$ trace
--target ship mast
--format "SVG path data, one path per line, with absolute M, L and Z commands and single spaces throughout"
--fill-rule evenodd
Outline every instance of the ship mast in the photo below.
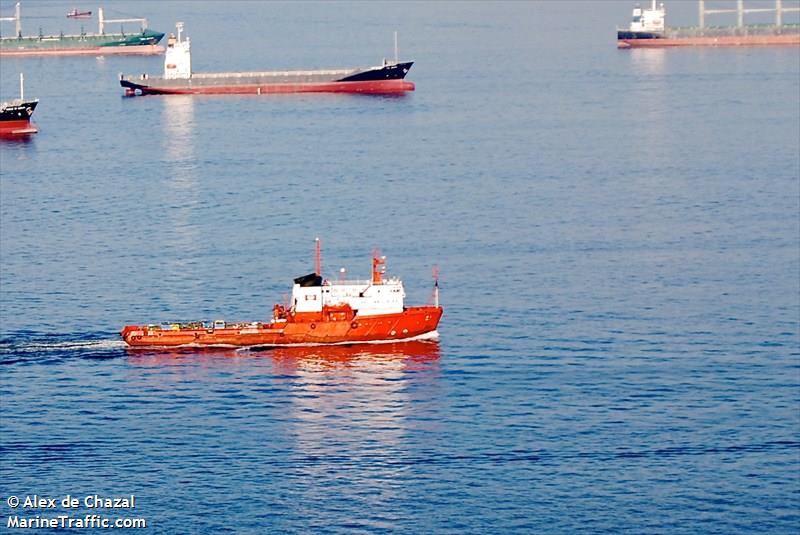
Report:
M 318 236 L 315 241 L 315 273 L 317 276 L 321 276 L 321 242 Z
M 22 37 L 21 26 L 21 7 L 20 2 L 17 2 L 15 8 L 15 17 L 4 17 L 0 18 L 0 21 L 15 21 L 15 29 L 17 37 Z
M 434 299 L 434 306 L 438 308 L 439 306 L 439 286 L 438 282 L 439 278 L 439 269 L 438 265 L 433 267 L 434 289 L 433 295 Z
M 24 74 L 20 72 L 20 101 L 24 101 Z
M 382 276 L 386 271 L 385 263 L 386 265 L 386 256 L 379 256 L 379 251 L 377 248 L 373 250 L 372 267 L 372 277 L 371 281 L 373 285 L 383 284 Z

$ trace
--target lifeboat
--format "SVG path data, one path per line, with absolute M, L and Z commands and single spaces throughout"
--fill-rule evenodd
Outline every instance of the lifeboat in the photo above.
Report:
M 404 286 L 399 278 L 386 276 L 386 257 L 373 252 L 371 278 L 362 280 L 324 279 L 321 274 L 320 241 L 316 240 L 315 272 L 293 279 L 291 302 L 274 305 L 270 321 L 230 322 L 223 320 L 133 325 L 125 325 L 121 332 L 122 339 L 131 347 L 226 346 L 233 347 L 326 344 L 341 344 L 365 342 L 392 342 L 438 337 L 437 329 L 443 310 L 439 303 L 438 277 L 434 277 L 433 305 L 406 307 Z

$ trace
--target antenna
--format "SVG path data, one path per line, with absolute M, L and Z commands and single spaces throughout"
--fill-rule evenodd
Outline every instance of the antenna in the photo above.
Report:
M 398 35 L 397 31 L 394 31 L 394 48 L 395 64 L 399 63 L 398 56 Z
M 23 73 L 20 73 L 20 100 L 24 102 L 24 77 Z
M 315 241 L 315 273 L 317 276 L 321 276 L 321 244 L 320 239 L 318 236 Z

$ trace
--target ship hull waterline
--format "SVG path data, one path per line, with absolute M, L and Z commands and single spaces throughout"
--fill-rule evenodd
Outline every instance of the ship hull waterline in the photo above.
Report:
M 727 36 L 705 37 L 665 38 L 652 38 L 618 39 L 617 47 L 621 49 L 636 48 L 696 47 L 724 47 L 747 46 L 800 46 L 800 35 L 773 35 L 769 36 Z
M 4 48 L 0 49 L 0 57 L 67 56 L 90 56 L 113 55 L 131 55 L 146 56 L 163 54 L 165 50 L 164 46 L 154 45 L 135 45 L 133 46 L 97 46 L 81 48 Z
M 11 121 L 0 121 L 0 137 L 25 135 L 37 133 L 38 131 L 35 125 L 28 120 L 15 120 Z
M 404 80 L 383 80 L 339 82 L 293 83 L 258 84 L 239 84 L 204 86 L 167 87 L 151 86 L 131 82 L 123 79 L 120 84 L 125 88 L 125 96 L 146 95 L 194 95 L 239 94 L 261 95 L 276 94 L 303 93 L 345 93 L 384 94 L 403 93 L 415 90 L 415 84 Z
M 407 307 L 402 313 L 356 317 L 343 321 L 336 321 L 316 319 L 294 320 L 261 324 L 241 324 L 233 327 L 217 328 L 184 328 L 173 330 L 154 328 L 148 326 L 126 325 L 120 333 L 124 341 L 131 347 L 221 347 L 284 346 L 316 344 L 320 345 L 375 342 L 396 342 L 413 339 L 435 333 L 442 314 L 441 306 Z

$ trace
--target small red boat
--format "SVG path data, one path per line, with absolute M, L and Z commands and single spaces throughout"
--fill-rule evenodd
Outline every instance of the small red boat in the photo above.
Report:
M 92 11 L 85 11 L 81 12 L 76 9 L 74 9 L 69 12 L 66 15 L 67 18 L 91 18 L 92 14 Z
M 405 294 L 402 281 L 396 277 L 385 278 L 385 258 L 373 253 L 371 278 L 366 280 L 328 280 L 321 277 L 320 242 L 316 241 L 315 272 L 294 279 L 291 303 L 274 305 L 272 317 L 269 322 L 247 322 L 229 323 L 223 320 L 139 325 L 126 325 L 121 332 L 122 339 L 129 345 L 135 347 L 214 346 L 276 346 L 306 344 L 335 344 L 365 342 L 401 341 L 413 339 L 436 338 L 438 334 L 436 330 L 443 311 L 438 302 L 438 279 L 434 282 L 433 305 L 408 307 L 404 303 Z

